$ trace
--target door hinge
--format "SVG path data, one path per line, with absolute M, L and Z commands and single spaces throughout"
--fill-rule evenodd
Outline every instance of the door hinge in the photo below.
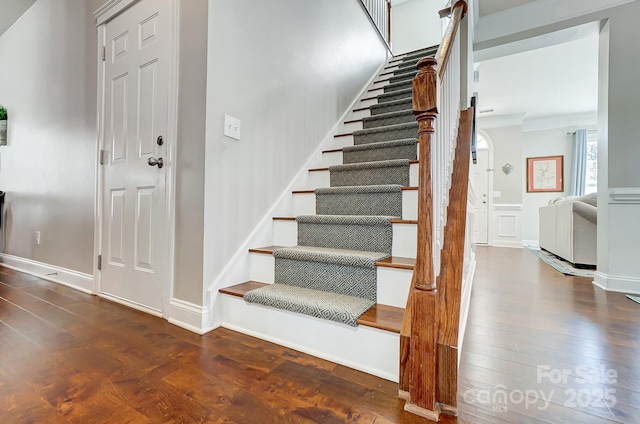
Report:
M 97 258 L 97 269 L 100 270 L 102 269 L 102 255 L 98 255 Z
M 106 61 L 106 46 L 103 46 L 102 49 L 102 61 Z
M 105 160 L 106 152 L 103 148 L 99 153 L 99 163 L 100 165 L 104 165 L 105 164 Z

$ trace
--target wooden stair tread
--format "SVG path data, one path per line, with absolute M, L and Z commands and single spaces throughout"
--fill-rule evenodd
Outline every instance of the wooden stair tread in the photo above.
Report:
M 363 119 L 352 119 L 354 120 L 345 121 L 344 124 L 349 124 L 354 123 L 363 122 Z
M 249 291 L 266 286 L 269 284 L 255 281 L 248 281 L 243 283 L 228 287 L 219 289 L 219 293 L 226 294 L 238 297 L 242 297 Z
M 292 194 L 311 194 L 315 193 L 315 189 L 300 189 L 298 190 L 294 190 L 293 189 Z M 419 187 L 415 186 L 402 186 L 401 189 L 403 191 L 417 191 Z
M 275 246 L 271 245 L 273 246 L 268 246 L 257 248 L 253 248 L 249 249 L 249 253 L 253 253 L 272 254 L 274 250 L 279 248 L 283 248 L 286 246 Z
M 357 108 L 353 109 L 353 112 L 358 112 L 367 110 L 371 109 L 368 107 L 359 107 L 361 108 Z
M 356 322 L 360 325 L 376 328 L 392 332 L 399 333 L 404 315 L 404 309 L 380 304 L 376 304 L 359 318 Z M 248 291 L 263 287 L 269 284 L 255 281 L 249 281 L 229 287 L 219 289 L 219 293 L 239 297 L 243 297 Z
M 356 321 L 358 325 L 362 325 L 396 333 L 400 333 L 401 328 L 404 315 L 404 309 L 386 305 L 376 304 L 359 318 Z
M 322 153 L 329 153 L 342 152 L 343 150 L 343 148 L 338 148 L 334 149 L 326 150 L 322 151 Z
M 394 219 L 391 219 L 391 223 L 394 224 L 417 224 L 417 220 Z M 273 220 L 284 221 L 296 221 L 296 217 L 277 217 L 277 216 L 272 218 Z
M 402 257 L 396 256 L 392 256 L 388 258 L 377 262 L 376 263 L 377 266 L 391 268 L 406 269 L 413 270 L 415 263 L 415 259 L 411 258 Z M 255 253 L 271 255 L 275 249 L 287 247 L 285 246 L 264 246 L 266 247 L 253 248 L 249 249 L 249 253 Z
M 309 169 L 309 172 L 324 171 L 328 171 L 329 169 L 329 167 L 322 167 L 318 168 L 315 168 Z M 419 162 L 419 160 L 410 160 L 409 163 L 412 164 L 418 164 Z
M 336 149 L 323 150 L 322 153 L 330 153 L 339 152 L 343 152 L 344 148 L 334 148 Z M 342 135 L 336 135 L 333 137 L 338 137 Z M 416 138 L 416 142 L 418 145 L 418 141 Z M 346 134 L 349 135 L 353 135 L 351 134 Z M 376 144 L 374 143 L 369 143 L 372 144 Z
M 392 256 L 388 258 L 377 262 L 376 261 L 376 266 L 392 268 L 412 270 L 414 269 L 415 262 L 415 258 L 409 258 L 396 256 Z

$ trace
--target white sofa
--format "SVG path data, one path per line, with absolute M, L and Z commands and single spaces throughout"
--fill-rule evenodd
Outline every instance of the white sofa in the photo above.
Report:
M 595 266 L 597 261 L 597 206 L 595 193 L 589 195 L 555 199 L 550 204 L 539 209 L 539 239 L 541 248 L 548 251 L 577 266 Z

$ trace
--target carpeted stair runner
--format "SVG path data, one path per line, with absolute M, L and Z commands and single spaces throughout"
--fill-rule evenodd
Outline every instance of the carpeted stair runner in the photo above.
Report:
M 377 104 L 370 106 L 371 115 L 373 116 L 393 112 L 401 111 L 412 110 L 412 97 L 408 97 L 399 100 L 382 103 Z
M 402 189 L 400 185 L 373 185 L 371 186 L 355 186 L 320 188 L 315 190 L 316 200 L 316 215 L 372 215 L 393 216 L 399 218 L 402 216 Z
M 378 96 L 378 103 L 383 103 L 391 101 L 404 99 L 412 97 L 412 87 L 407 88 L 388 93 L 385 93 Z
M 343 160 L 344 164 L 348 164 L 364 162 L 370 162 L 400 159 L 417 160 L 416 138 L 410 138 L 384 142 L 379 142 L 350 146 L 343 148 Z
M 412 138 L 417 139 L 419 126 L 417 122 L 410 122 L 399 124 L 389 125 L 381 127 L 359 130 L 353 132 L 354 140 L 354 144 L 357 145 L 395 140 Z
M 409 109 L 370 116 L 363 118 L 363 129 L 368 129 L 390 125 L 393 125 L 407 123 L 412 123 L 416 121 L 415 116 L 412 109 L 410 107 Z
M 332 187 L 366 185 L 396 184 L 404 186 L 409 186 L 410 182 L 410 161 L 407 159 L 392 160 L 356 163 L 350 164 L 336 165 L 329 167 L 330 173 L 330 184 Z
M 358 318 L 376 303 L 371 300 L 350 296 L 275 283 L 247 292 L 243 298 L 250 303 L 258 303 L 263 305 L 342 323 L 355 327 Z
M 383 87 L 383 92 L 388 93 L 408 88 L 412 88 L 412 83 L 413 83 L 412 79 L 406 79 L 408 80 L 404 80 L 397 82 L 391 83 Z
M 274 250 L 275 265 L 274 284 L 250 291 L 244 295 L 246 301 L 356 326 L 356 319 L 376 303 L 377 283 L 375 263 L 390 256 L 393 242 L 392 220 L 402 216 L 402 186 L 409 186 L 410 161 L 417 159 L 417 136 L 418 126 L 412 113 L 412 80 L 416 73 L 416 63 L 423 57 L 434 54 L 435 50 L 431 49 L 406 55 L 377 99 L 379 104 L 370 106 L 371 116 L 363 119 L 363 130 L 353 132 L 354 145 L 343 148 L 343 164 L 329 167 L 331 187 L 315 189 L 316 214 L 296 217 L 298 231 L 297 246 Z
M 388 257 L 387 253 L 301 246 L 278 249 L 274 250 L 275 264 L 275 279 L 278 283 L 363 298 L 376 302 L 377 293 L 375 279 L 376 268 L 375 263 Z
M 417 73 L 417 69 L 413 72 L 405 73 L 401 75 L 395 76 L 393 76 L 389 78 L 389 82 L 390 84 L 408 81 L 412 82 L 414 77 Z
M 396 217 L 390 216 L 318 215 L 303 215 L 296 218 L 298 226 L 298 235 L 297 240 L 299 246 L 308 246 L 366 251 L 373 251 L 391 253 L 393 234 L 391 220 Z

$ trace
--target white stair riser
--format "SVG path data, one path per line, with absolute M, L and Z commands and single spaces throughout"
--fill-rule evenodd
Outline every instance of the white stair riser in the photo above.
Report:
M 250 280 L 268 283 L 274 283 L 274 258 L 272 254 L 250 252 L 249 256 L 250 268 Z
M 371 116 L 370 108 L 369 110 L 367 107 L 367 109 L 355 111 L 351 112 L 346 120 L 362 119 L 362 118 Z M 360 108 L 360 106 L 357 107 Z
M 327 150 L 342 148 L 349 146 L 353 146 L 353 143 L 354 139 L 352 135 L 348 135 L 346 136 L 334 137 L 333 139 L 327 147 L 326 151 Z
M 382 88 L 389 84 L 388 77 L 379 77 L 378 80 L 382 80 L 383 81 L 374 82 L 370 88 Z
M 371 97 L 381 95 L 379 94 L 384 94 L 384 87 L 373 87 L 372 89 L 368 90 L 366 94 L 364 95 L 367 97 Z
M 383 267 L 377 267 L 377 303 L 402 308 L 406 307 L 406 303 L 412 278 L 413 270 Z M 251 280 L 257 281 L 270 284 L 274 282 L 274 275 L 275 259 L 272 254 L 256 253 L 250 253 L 250 264 L 251 262 L 250 276 Z
M 410 258 L 416 258 L 416 248 L 417 224 L 392 224 L 393 232 L 392 255 Z M 273 244 L 279 246 L 293 246 L 297 244 L 297 222 L 290 220 L 274 220 L 274 237 Z
M 314 193 L 295 193 L 293 196 L 293 209 L 292 214 L 293 216 L 306 215 L 316 215 L 316 199 Z M 403 208 L 402 215 L 402 219 L 409 220 L 417 220 L 417 212 L 418 190 L 402 190 L 402 201 Z
M 335 152 L 328 152 L 322 153 L 322 162 L 321 167 L 326 167 L 343 164 L 343 151 L 337 151 Z
M 350 122 L 341 124 L 338 130 L 338 133 L 349 133 L 354 131 L 361 130 L 363 129 L 363 125 L 362 121 L 357 121 L 355 122 Z
M 378 104 L 378 99 L 376 98 L 371 98 L 373 99 L 365 100 L 361 100 L 359 103 L 358 107 L 360 108 L 365 107 L 369 107 L 373 105 Z
M 309 171 L 309 178 L 307 182 L 307 187 L 317 188 L 330 187 L 330 175 L 329 170 L 322 170 L 320 171 Z M 410 166 L 410 186 L 418 186 L 418 177 L 419 163 L 412 163 Z
M 395 268 L 377 267 L 377 295 L 378 303 L 405 309 L 410 289 L 413 274 L 413 270 L 399 269 Z
M 399 334 L 364 326 L 353 327 L 304 315 L 245 302 L 242 298 L 228 295 L 219 295 L 219 302 L 223 319 L 221 326 L 272 342 L 396 382 L 398 381 L 399 347 Z

